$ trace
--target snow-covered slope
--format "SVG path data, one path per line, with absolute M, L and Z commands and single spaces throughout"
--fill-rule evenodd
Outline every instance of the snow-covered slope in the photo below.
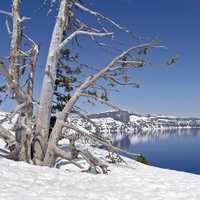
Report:
M 110 165 L 111 172 L 107 175 L 97 175 L 86 173 L 81 173 L 71 166 L 65 168 L 69 170 L 59 169 L 61 170 L 44 167 L 32 166 L 22 162 L 15 162 L 4 159 L 0 159 L 0 200 L 20 200 L 24 199 L 31 200 L 101 200 L 149 200 L 200 200 L 200 176 L 187 173 L 169 170 L 148 166 L 129 160 L 129 166 L 121 165 Z M 98 149 L 95 153 L 101 154 Z
M 200 176 L 183 172 L 162 169 L 145 165 L 126 158 L 124 158 L 128 164 L 108 165 L 111 172 L 107 175 L 96 175 L 88 173 L 80 172 L 80 170 L 70 164 L 61 167 L 61 169 L 54 169 L 46 167 L 35 166 L 22 162 L 16 162 L 0 158 L 0 200 L 71 200 L 122 200 L 157 200 L 155 199 L 164 200 L 200 200 Z M 95 155 L 101 159 L 105 158 L 105 151 L 100 149 L 95 149 L 88 146 L 89 150 Z M 79 162 L 87 168 L 88 167 L 84 161 L 80 160 Z M 113 119 L 107 119 L 109 123 L 114 123 Z M 121 121 L 116 123 L 121 126 Z M 5 127 L 9 128 L 6 124 Z
M 183 128 L 200 128 L 200 119 L 196 118 L 179 118 L 174 116 L 154 115 L 150 115 L 131 114 L 125 111 L 118 111 L 116 112 L 109 112 L 97 114 L 89 115 L 90 118 L 95 121 L 98 126 L 100 127 L 100 131 L 104 133 L 113 133 L 117 132 L 130 133 L 148 130 L 178 129 Z

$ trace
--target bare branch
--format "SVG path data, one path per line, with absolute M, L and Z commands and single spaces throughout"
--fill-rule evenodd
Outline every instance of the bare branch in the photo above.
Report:
M 8 130 L 1 125 L 0 126 L 0 136 L 7 144 L 11 144 L 12 142 L 12 145 L 15 141 L 15 136 Z
M 7 19 L 7 17 L 5 22 L 6 28 L 7 30 L 9 35 L 12 33 L 10 29 L 9 24 Z
M 6 15 L 10 17 L 13 17 L 13 13 L 11 12 L 0 10 L 0 14 L 2 14 Z M 22 18 L 18 17 L 17 20 L 21 23 L 26 20 L 30 20 L 32 18 L 24 16 Z
M 8 70 L 5 65 L 1 60 L 0 63 L 0 74 L 2 74 L 6 80 L 8 85 L 8 88 L 12 94 L 13 92 L 14 91 L 16 99 L 16 101 L 20 104 L 26 100 L 30 99 L 29 98 L 25 93 L 20 87 L 20 86 L 15 84 L 13 81 L 12 77 L 10 75 Z
M 140 48 L 148 47 L 149 48 L 159 48 L 162 46 L 159 46 L 156 44 L 160 42 L 157 42 L 153 41 L 153 42 L 142 44 L 135 46 L 132 47 L 121 53 L 120 55 L 113 59 L 111 63 L 109 64 L 95 75 L 89 80 L 82 84 L 81 89 L 84 89 L 90 86 L 96 82 L 100 77 L 105 75 L 107 72 L 111 70 L 114 65 L 126 55 L 130 53 L 130 52 Z
M 102 33 L 94 32 L 86 31 L 78 30 L 74 32 L 63 41 L 59 46 L 57 50 L 58 51 L 60 51 L 63 47 L 64 49 L 64 46 L 72 40 L 75 36 L 79 35 L 83 35 L 96 36 L 101 36 L 99 37 L 106 36 L 112 36 L 113 34 L 112 32 L 108 32 Z
M 124 110 L 118 107 L 113 105 L 107 101 L 100 98 L 96 96 L 84 93 L 81 93 L 80 96 L 83 96 L 95 99 L 95 100 L 100 102 L 117 111 L 122 111 Z
M 129 30 L 121 26 L 117 23 L 111 19 L 107 17 L 106 17 L 100 13 L 99 13 L 88 8 L 77 2 L 75 2 L 74 5 L 79 8 L 79 9 L 83 11 L 91 14 L 92 15 L 93 15 L 98 18 L 101 18 L 109 22 L 119 29 L 125 32 L 130 33 Z
M 83 119 L 90 123 L 91 124 L 97 129 L 98 129 L 98 125 L 88 117 L 80 112 L 76 110 L 73 110 L 72 113 L 74 113 L 78 115 Z
M 19 19 L 20 24 L 21 23 L 27 20 L 30 20 L 32 18 L 24 16 L 23 17 Z
M 137 83 L 133 83 L 127 82 L 128 83 L 123 82 L 125 83 L 119 81 L 113 77 L 111 76 L 106 76 L 103 78 L 111 80 L 113 82 L 114 82 L 119 85 L 128 86 L 137 86 L 138 84 Z
M 68 153 L 59 148 L 55 146 L 54 147 L 54 153 L 58 156 L 67 160 L 71 163 L 78 167 L 78 168 L 83 169 L 83 167 L 79 164 L 72 160 L 72 156 L 70 152 Z
M 86 149 L 84 150 L 78 150 L 79 154 L 87 161 L 90 166 L 88 170 L 86 171 L 91 171 L 93 168 L 96 172 L 97 173 L 102 173 L 98 170 L 98 166 L 101 169 L 104 174 L 106 174 L 111 170 L 106 169 L 108 168 L 108 165 L 95 157 Z
M 139 64 L 140 65 L 145 63 L 142 61 L 136 61 L 138 60 L 131 61 L 127 61 L 129 60 L 125 61 L 120 60 L 118 61 L 117 62 L 117 63 L 124 64 L 128 64 L 132 66 L 136 66 L 136 68 Z
M 30 38 L 27 34 L 23 33 L 23 36 L 30 42 L 35 46 L 38 46 L 34 40 Z
M 13 17 L 13 14 L 11 12 L 0 10 L 0 14 L 2 14 L 6 15 L 10 17 Z
M 31 60 L 32 59 L 30 72 L 29 74 L 28 85 L 27 92 L 31 99 L 33 98 L 33 92 L 35 73 L 36 66 L 39 52 L 39 46 L 34 44 L 34 45 L 31 51 L 31 58 L 32 56 Z
M 112 146 L 112 145 L 101 138 L 95 135 L 89 131 L 87 130 L 85 130 L 81 128 L 81 129 L 73 125 L 74 124 L 63 123 L 63 127 L 64 126 L 76 131 L 77 132 L 81 134 L 85 137 L 89 139 L 91 139 L 104 145 L 113 151 L 116 152 L 124 153 L 128 155 L 135 156 L 140 156 L 140 154 L 131 153 L 121 149 L 117 147 Z

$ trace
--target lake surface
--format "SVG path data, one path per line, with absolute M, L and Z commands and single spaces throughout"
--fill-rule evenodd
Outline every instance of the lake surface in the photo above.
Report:
M 172 169 L 182 171 L 198 174 L 200 174 L 200 129 L 183 129 L 181 130 L 174 130 L 162 131 L 146 132 L 128 135 L 120 134 L 113 134 L 113 139 L 114 145 L 126 150 L 130 152 L 138 153 L 142 153 L 151 165 L 159 167 L 164 168 Z

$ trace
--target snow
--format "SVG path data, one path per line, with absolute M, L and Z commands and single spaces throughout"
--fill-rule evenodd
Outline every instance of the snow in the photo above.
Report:
M 69 163 L 60 167 L 60 169 L 37 166 L 30 165 L 24 162 L 16 162 L 2 158 L 0 158 L 0 200 L 81 200 L 151 200 L 200 200 L 200 176 L 198 175 L 170 170 L 144 165 L 124 157 L 128 165 L 122 164 L 109 164 L 109 169 L 111 170 L 108 175 L 101 174 L 95 175 L 91 173 L 81 172 L 80 169 Z M 92 148 L 87 146 L 92 153 L 100 159 L 106 162 L 105 157 L 106 153 L 103 149 Z M 86 170 L 89 166 L 82 160 L 78 160 L 79 164 L 83 165 Z M 11 124 L 5 124 L 5 127 L 11 128 Z M 0 146 L 4 146 L 4 144 L 0 139 Z M 141 140 L 138 136 L 138 142 Z
M 0 199 L 5 200 L 20 200 L 24 199 L 33 200 L 95 200 L 148 200 L 196 200 L 200 200 L 200 176 L 187 173 L 157 168 L 149 166 L 130 160 L 126 159 L 129 164 L 128 166 L 120 164 L 114 165 L 110 165 L 111 172 L 107 175 L 102 174 L 98 175 L 80 172 L 80 170 L 70 165 L 64 168 L 56 169 L 44 167 L 34 166 L 21 162 L 15 162 L 4 159 L 0 159 Z M 95 154 L 101 156 L 103 155 L 102 150 L 95 149 Z
M 137 120 L 148 120 L 148 117 L 144 117 L 135 115 L 130 115 L 130 120 L 129 118 L 130 122 L 137 122 Z
M 105 117 L 107 118 L 99 118 L 95 119 L 95 118 L 91 120 L 97 123 L 102 123 L 106 124 L 109 123 L 113 123 L 113 122 L 120 125 L 122 124 L 122 122 L 115 120 L 114 119 L 110 117 Z
M 96 119 L 92 118 L 92 119 L 95 123 L 101 127 L 100 132 L 104 134 L 105 133 L 106 134 L 116 132 L 126 133 L 128 134 L 137 133 L 141 131 L 144 131 L 142 132 L 157 130 L 155 131 L 162 130 L 172 130 L 198 128 L 200 127 L 200 119 L 194 118 L 179 118 L 174 116 L 156 115 L 148 114 L 143 116 L 139 114 L 133 113 L 129 115 L 129 120 L 124 122 L 122 118 L 121 121 L 116 120 L 112 115 L 105 117 L 99 116 L 99 118 L 97 113 L 96 115 Z
M 10 120 L 12 121 L 6 120 L 2 123 L 2 125 L 3 127 L 9 130 L 12 129 L 17 119 L 18 115 L 16 115 Z M 0 112 L 0 120 L 4 120 L 8 115 L 8 113 L 4 112 Z

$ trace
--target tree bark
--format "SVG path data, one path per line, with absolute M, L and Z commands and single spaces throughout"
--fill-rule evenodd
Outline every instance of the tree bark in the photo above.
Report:
M 12 77 L 13 81 L 16 85 L 19 85 L 19 51 L 21 43 L 22 30 L 21 26 L 20 17 L 20 12 L 21 0 L 14 0 L 13 3 L 12 11 L 13 19 L 13 25 L 11 42 L 10 49 L 11 49 L 10 62 L 10 73 Z M 13 97 L 15 97 L 15 93 L 13 90 Z
M 10 88 L 11 89 L 11 93 L 13 98 L 18 99 L 17 96 L 18 96 L 16 88 L 20 88 L 20 57 L 19 53 L 21 44 L 22 35 L 22 31 L 20 14 L 21 0 L 13 0 L 12 14 L 13 24 L 11 41 L 10 48 L 10 65 L 9 72 L 12 84 L 14 84 L 14 87 Z M 25 150 L 26 152 L 26 147 L 25 143 L 26 139 L 26 131 L 21 122 L 26 121 L 24 116 L 22 114 L 24 109 L 20 109 L 19 116 L 17 122 L 17 128 L 15 136 L 16 140 L 16 150 L 19 146 L 19 154 L 17 159 L 23 161 L 27 160 Z M 20 105 L 24 103 L 24 99 L 20 99 L 16 102 Z
M 53 32 L 51 41 L 46 65 L 45 70 L 45 72 L 41 89 L 39 106 L 36 121 L 36 134 L 42 136 L 43 144 L 44 146 L 40 148 L 46 149 L 48 140 L 49 130 L 50 117 L 51 117 L 52 102 L 54 93 L 54 88 L 55 84 L 56 76 L 57 65 L 59 57 L 59 53 L 58 48 L 61 43 L 63 39 L 63 33 L 67 27 L 68 26 L 69 18 L 68 4 L 68 0 L 61 0 L 60 6 L 57 17 Z M 43 155 L 41 153 L 41 149 L 39 153 L 35 152 L 38 157 L 39 160 L 43 159 Z

